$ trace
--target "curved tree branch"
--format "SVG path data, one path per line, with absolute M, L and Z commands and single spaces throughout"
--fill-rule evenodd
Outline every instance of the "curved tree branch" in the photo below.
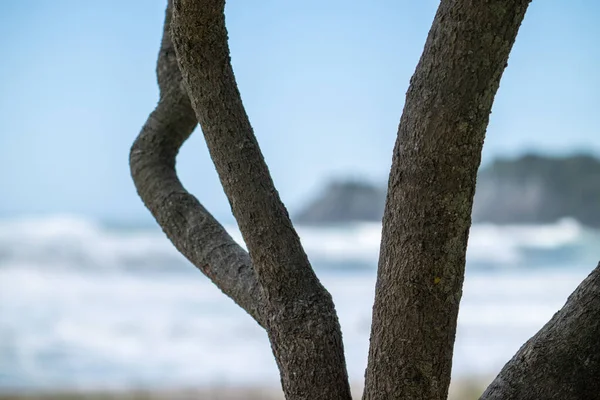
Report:
M 288 399 L 350 399 L 350 394 L 339 324 L 331 296 L 321 284 L 312 269 L 287 212 L 278 195 L 246 114 L 235 79 L 230 60 L 224 12 L 225 0 L 175 0 L 171 31 L 178 62 L 191 102 L 201 126 L 212 158 L 246 244 L 267 304 L 266 328 L 281 375 L 283 389 Z
M 600 263 L 595 269 L 578 287 L 569 298 L 564 306 L 539 332 L 526 342 L 490 385 L 480 400 L 532 400 L 549 399 L 572 400 L 591 400 L 600 399 Z
M 157 66 L 157 74 L 160 90 L 160 99 L 156 109 L 152 112 L 131 149 L 130 158 L 131 173 L 139 195 L 176 248 L 216 284 L 219 288 L 252 316 L 261 325 L 265 326 L 264 304 L 256 277 L 248 255 L 202 205 L 184 189 L 175 172 L 175 159 L 180 147 L 197 126 L 197 120 L 184 88 L 170 37 L 171 1 L 166 12 L 165 26 Z
M 442 0 L 429 33 L 423 54 L 411 80 L 394 150 L 383 223 L 382 237 L 364 399 L 380 399 L 441 400 L 447 398 L 458 309 L 462 291 L 466 250 L 475 183 L 485 133 L 493 100 L 518 30 L 530 0 Z

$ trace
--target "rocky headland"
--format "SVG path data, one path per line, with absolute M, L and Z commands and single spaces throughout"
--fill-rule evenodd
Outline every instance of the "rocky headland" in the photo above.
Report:
M 562 218 L 571 217 L 588 226 L 600 228 L 600 160 L 590 155 L 576 155 L 564 157 L 553 157 L 529 154 L 515 159 L 499 159 L 481 169 L 479 173 L 472 216 L 474 222 L 489 222 L 499 224 L 521 224 L 552 223 Z M 381 221 L 385 200 L 386 188 L 367 182 L 352 180 L 339 180 L 332 182 L 311 202 L 294 216 L 295 221 L 302 224 L 327 224 L 360 221 Z

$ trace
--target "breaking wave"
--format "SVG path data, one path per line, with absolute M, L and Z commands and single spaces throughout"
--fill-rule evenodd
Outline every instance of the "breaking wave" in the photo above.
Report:
M 277 369 L 264 331 L 206 278 L 192 268 L 157 228 L 116 228 L 82 218 L 64 216 L 0 221 L 0 390 L 133 388 L 138 387 L 188 387 L 200 385 L 277 385 Z M 522 226 L 475 225 L 471 231 L 468 253 L 468 265 L 459 317 L 452 372 L 456 375 L 494 375 L 519 347 L 548 320 L 596 263 L 598 234 L 569 219 L 548 225 Z M 303 243 L 323 283 L 333 296 L 343 332 L 349 376 L 353 382 L 361 382 L 366 364 L 381 226 L 377 224 L 354 224 L 343 226 L 297 228 Z M 241 242 L 240 233 L 233 227 L 228 227 L 233 237 Z
M 69 216 L 22 219 L 0 221 L 0 268 L 10 266 L 36 268 L 126 270 L 160 270 L 179 271 L 189 268 L 189 263 L 178 253 L 159 228 L 114 228 L 88 219 Z M 467 255 L 469 266 L 501 267 L 514 266 L 532 266 L 579 260 L 584 263 L 593 258 L 591 252 L 598 233 L 583 227 L 574 220 L 566 219 L 546 225 L 502 226 L 487 224 L 474 225 L 471 230 Z M 306 251 L 317 269 L 340 268 L 375 268 L 378 260 L 381 226 L 377 223 L 359 223 L 338 226 L 320 227 L 298 226 L 298 232 Z M 235 226 L 226 226 L 234 239 L 243 245 L 241 235 Z

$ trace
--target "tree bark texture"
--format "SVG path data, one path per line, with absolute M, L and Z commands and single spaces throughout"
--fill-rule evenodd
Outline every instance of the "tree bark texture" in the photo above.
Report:
M 244 108 L 231 65 L 225 23 L 223 0 L 174 0 L 171 32 L 177 59 L 190 100 L 205 137 L 213 161 L 248 249 L 254 270 L 265 300 L 265 325 L 281 375 L 282 386 L 287 399 L 350 399 L 350 394 L 340 327 L 331 296 L 321 284 L 314 273 L 287 212 L 275 188 Z
M 368 365 L 363 399 L 443 400 L 447 398 L 459 303 L 462 293 L 466 250 L 475 184 L 485 132 L 494 98 L 511 49 L 530 0 L 442 0 L 427 39 L 424 50 L 410 84 L 394 150 L 384 217 Z
M 223 0 L 175 0 L 175 6 L 169 1 L 157 67 L 160 99 L 130 151 L 131 172 L 139 194 L 176 248 L 267 330 L 281 375 L 283 389 L 288 399 L 350 399 L 340 328 L 331 298 L 315 276 L 270 176 L 241 101 L 229 59 Z M 385 212 L 364 399 L 446 399 L 457 316 L 462 287 L 466 248 L 476 173 L 491 105 L 519 27 L 528 5 L 529 0 L 442 0 L 421 58 L 411 81 L 395 147 Z M 600 264 L 570 297 L 565 306 L 537 334 L 524 345 L 483 394 L 481 400 L 600 399 Z M 200 120 L 212 157 L 250 253 L 243 250 L 201 204 L 184 189 L 175 172 L 176 153 L 195 128 Z M 174 22 L 171 36 L 171 13 L 174 7 Z
M 175 159 L 179 149 L 197 126 L 197 121 L 183 84 L 170 37 L 171 3 L 169 2 L 166 15 L 164 32 L 157 64 L 157 75 L 160 91 L 160 99 L 156 109 L 152 112 L 131 149 L 130 156 L 131 173 L 139 195 L 176 248 L 261 325 L 265 326 L 264 303 L 249 255 L 229 236 L 225 230 L 197 200 L 185 190 L 178 178 L 175 169 Z
M 564 306 L 539 332 L 523 345 L 482 395 L 481 400 L 593 400 L 600 399 L 600 263 L 596 268 L 579 286 L 571 295 Z

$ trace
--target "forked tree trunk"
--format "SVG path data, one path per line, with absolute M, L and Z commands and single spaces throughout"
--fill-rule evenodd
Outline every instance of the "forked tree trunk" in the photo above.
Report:
M 164 30 L 157 65 L 157 75 L 160 92 L 160 100 L 155 110 L 151 113 L 131 149 L 130 156 L 130 169 L 138 193 L 166 234 L 178 250 L 206 275 L 226 294 L 263 326 L 266 321 L 264 311 L 265 304 L 248 254 L 229 236 L 225 230 L 197 200 L 185 190 L 178 178 L 175 169 L 175 159 L 179 149 L 197 126 L 197 121 L 181 78 L 170 36 L 171 2 L 167 8 Z
M 180 69 L 194 110 L 200 124 L 213 161 L 250 255 L 256 276 L 265 300 L 265 326 L 281 376 L 282 387 L 288 399 L 317 399 L 348 400 L 350 396 L 340 326 L 331 296 L 321 284 L 313 271 L 284 205 L 279 197 L 245 111 L 231 65 L 225 23 L 225 0 L 174 0 L 171 33 Z
M 270 176 L 241 101 L 229 59 L 223 0 L 169 0 L 157 70 L 161 99 L 131 149 L 131 172 L 139 194 L 176 248 L 267 330 L 281 375 L 282 385 L 287 399 L 350 400 L 350 395 L 339 324 L 331 297 L 315 276 Z M 420 61 L 410 85 L 394 151 L 384 222 L 364 399 L 446 399 L 449 382 L 457 313 L 461 294 L 472 200 L 484 134 L 496 89 L 529 0 L 442 0 Z M 573 399 L 599 399 L 600 393 L 600 266 L 572 295 L 565 307 L 512 359 L 482 397 L 486 400 Z M 213 160 L 250 254 L 242 249 L 200 203 L 183 188 L 175 172 L 175 157 L 199 119 Z

